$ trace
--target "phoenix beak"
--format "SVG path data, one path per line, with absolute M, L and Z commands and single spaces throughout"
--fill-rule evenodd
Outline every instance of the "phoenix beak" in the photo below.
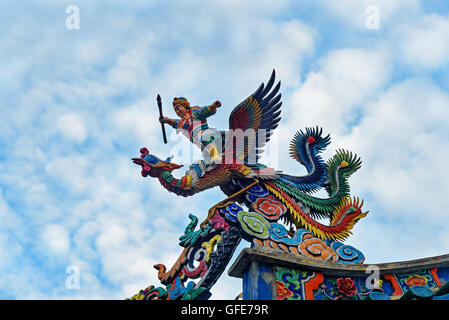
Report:
M 144 161 L 140 158 L 132 158 L 131 160 L 136 164 L 142 166 L 144 165 Z

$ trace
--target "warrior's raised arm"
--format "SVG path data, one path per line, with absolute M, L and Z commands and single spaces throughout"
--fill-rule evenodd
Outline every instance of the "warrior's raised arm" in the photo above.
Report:
M 198 121 L 205 120 L 216 113 L 216 109 L 221 106 L 221 101 L 216 101 L 209 106 L 199 107 L 190 107 L 190 103 L 185 98 L 181 97 L 179 98 L 174 98 L 173 105 L 174 110 L 181 119 L 173 119 L 166 117 L 160 117 L 159 120 L 162 123 L 166 123 L 175 128 L 176 129 L 187 129 L 178 127 L 181 121 L 185 118 L 192 118 L 193 121 Z

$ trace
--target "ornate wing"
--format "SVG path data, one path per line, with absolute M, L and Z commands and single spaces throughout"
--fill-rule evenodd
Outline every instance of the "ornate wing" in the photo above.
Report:
M 274 69 L 266 87 L 263 82 L 256 91 L 246 99 L 234 108 L 229 117 L 229 126 L 231 133 L 235 136 L 243 133 L 244 141 L 243 145 L 239 147 L 237 138 L 233 138 L 233 150 L 234 158 L 244 162 L 246 164 L 256 164 L 263 150 L 264 145 L 269 141 L 270 137 L 280 121 L 281 94 L 278 94 L 280 86 L 280 81 L 272 90 L 275 79 L 275 71 Z

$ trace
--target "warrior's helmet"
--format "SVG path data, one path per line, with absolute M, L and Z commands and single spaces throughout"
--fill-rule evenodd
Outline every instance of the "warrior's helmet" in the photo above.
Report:
M 183 106 L 187 109 L 191 108 L 190 107 L 190 104 L 186 98 L 182 97 L 174 97 L 173 102 L 173 107 L 174 107 L 179 104 Z

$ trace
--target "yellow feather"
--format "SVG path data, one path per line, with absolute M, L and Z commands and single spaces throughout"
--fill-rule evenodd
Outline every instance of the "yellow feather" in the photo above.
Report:
M 189 186 L 190 186 L 192 180 L 192 176 L 190 174 L 186 174 L 186 187 Z

